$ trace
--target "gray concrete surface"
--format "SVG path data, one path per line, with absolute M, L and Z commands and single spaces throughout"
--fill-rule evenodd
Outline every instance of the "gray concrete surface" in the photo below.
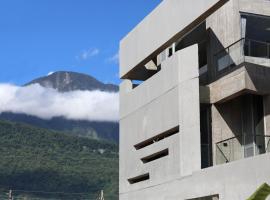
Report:
M 241 13 L 270 16 L 270 1 L 260 0 L 204 0 L 200 1 L 182 0 L 165 0 L 120 42 L 120 76 L 123 80 L 120 86 L 120 200 L 137 200 L 141 199 L 154 200 L 198 200 L 198 198 L 206 200 L 242 200 L 248 198 L 263 182 L 270 183 L 270 155 L 265 149 L 269 141 L 265 136 L 270 136 L 270 59 L 245 55 L 243 43 L 237 41 L 246 36 L 245 19 L 241 18 Z M 209 121 L 210 148 L 208 153 L 212 160 L 209 168 L 202 169 L 201 161 L 205 159 L 201 146 L 202 142 L 202 129 L 206 127 L 205 121 Z M 210 115 L 208 119 L 202 117 L 200 109 L 204 106 L 209 106 Z M 204 72 L 203 77 L 198 74 L 201 69 L 202 58 L 208 60 Z M 240 140 L 238 136 L 245 137 L 252 135 L 252 141 Z M 134 88 L 133 80 L 143 80 L 140 85 Z M 249 158 L 248 150 L 251 146 L 254 154 Z M 257 134 L 263 137 L 263 141 L 255 139 Z M 143 66 L 151 60 L 151 68 Z M 168 53 L 171 45 L 173 46 L 172 55 Z M 146 158 L 151 160 L 146 163 L 142 161 Z M 223 50 L 225 55 L 217 57 Z M 226 160 L 224 156 L 229 158 L 228 163 L 224 164 Z M 163 151 L 167 149 L 167 154 L 161 155 Z M 206 52 L 201 48 L 206 44 Z
M 258 156 L 241 160 L 226 164 L 216 166 L 199 171 L 190 176 L 182 177 L 175 177 L 174 181 L 169 181 L 163 184 L 136 190 L 126 193 L 120 193 L 120 199 L 123 200 L 139 199 L 156 200 L 187 200 L 195 198 L 218 194 L 220 200 L 246 200 L 262 183 L 270 183 L 270 155 L 268 154 Z

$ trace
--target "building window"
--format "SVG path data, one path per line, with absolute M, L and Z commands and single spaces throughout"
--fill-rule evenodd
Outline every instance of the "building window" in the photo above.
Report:
M 200 198 L 188 199 L 191 200 L 219 200 L 219 195 L 210 195 L 212 196 L 198 197 Z

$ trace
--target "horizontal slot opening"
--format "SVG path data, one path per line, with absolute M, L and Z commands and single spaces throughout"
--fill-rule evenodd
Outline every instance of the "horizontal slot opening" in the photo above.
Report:
M 169 155 L 169 151 L 170 150 L 167 149 L 163 150 L 159 152 L 153 154 L 143 158 L 140 160 L 144 163 L 148 163 L 161 158 L 164 157 L 168 156 Z
M 150 179 L 150 176 L 148 172 L 147 174 L 145 174 L 132 178 L 128 179 L 128 182 L 131 184 L 133 184 L 145 181 Z
M 136 149 L 137 150 L 141 149 L 150 145 L 166 138 L 178 133 L 179 131 L 179 126 L 178 126 L 176 127 L 175 127 L 160 134 L 153 137 L 142 142 L 135 145 L 134 146 Z

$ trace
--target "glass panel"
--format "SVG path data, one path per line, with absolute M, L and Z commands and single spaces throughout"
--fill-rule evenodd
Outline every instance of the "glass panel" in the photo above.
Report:
M 233 62 L 229 54 L 226 54 L 224 51 L 223 56 L 222 54 L 218 60 L 218 71 L 221 71 L 233 64 Z
M 250 143 L 250 144 L 245 145 L 244 155 L 245 154 L 244 156 L 245 158 L 254 156 L 254 143 Z
M 270 153 L 270 136 L 267 136 L 266 141 L 266 151 Z
M 216 160 L 217 164 L 221 164 L 234 161 L 243 158 L 242 148 L 241 141 L 241 137 L 235 137 L 222 142 L 221 142 L 217 144 L 217 155 Z
M 263 42 L 250 40 L 250 56 L 255 57 L 265 58 L 269 58 L 268 53 L 268 48 L 267 43 L 265 43 Z
M 262 154 L 266 152 L 266 146 L 265 146 L 266 144 L 265 139 L 267 139 L 263 136 L 257 135 L 256 138 L 256 143 L 255 147 L 256 147 L 255 151 L 256 155 Z
M 204 168 L 208 167 L 212 165 L 212 146 L 211 127 L 211 114 L 210 107 L 201 104 L 200 109 L 200 124 L 201 142 L 201 167 Z
M 217 64 L 217 73 L 219 74 L 223 73 L 228 70 L 235 66 L 239 65 L 240 63 L 244 61 L 243 52 L 244 39 L 241 39 L 227 48 L 221 51 L 215 55 L 215 57 Z
M 244 155 L 245 159 L 246 157 L 250 157 L 254 156 L 254 136 L 252 135 L 245 135 L 244 138 Z
M 223 73 L 237 66 L 245 61 L 245 56 L 246 56 L 269 59 L 270 57 L 270 43 L 265 41 L 253 40 L 248 38 L 244 38 L 234 43 L 228 47 L 222 50 L 215 55 L 215 59 L 217 63 L 217 69 L 216 67 L 217 75 L 218 75 Z
M 217 143 L 216 148 L 216 164 L 222 164 L 230 162 L 248 157 L 251 157 L 255 155 L 264 154 L 262 153 L 270 152 L 270 136 L 258 135 L 250 135 L 249 137 L 245 136 L 245 139 L 239 136 Z M 248 142 L 248 140 L 253 141 L 254 141 L 256 137 L 256 146 L 254 142 Z M 242 140 L 247 140 L 243 142 L 244 146 L 239 142 Z

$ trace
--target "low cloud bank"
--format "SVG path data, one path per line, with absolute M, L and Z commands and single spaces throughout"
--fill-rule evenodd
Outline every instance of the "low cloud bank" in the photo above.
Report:
M 119 94 L 99 91 L 76 91 L 61 93 L 54 89 L 41 87 L 39 84 L 35 84 L 25 87 L 20 87 L 8 84 L 0 84 L 0 113 L 5 112 L 21 113 L 35 116 L 44 119 L 50 119 L 54 117 L 64 117 L 68 119 L 77 120 L 102 121 L 118 121 L 119 103 Z

